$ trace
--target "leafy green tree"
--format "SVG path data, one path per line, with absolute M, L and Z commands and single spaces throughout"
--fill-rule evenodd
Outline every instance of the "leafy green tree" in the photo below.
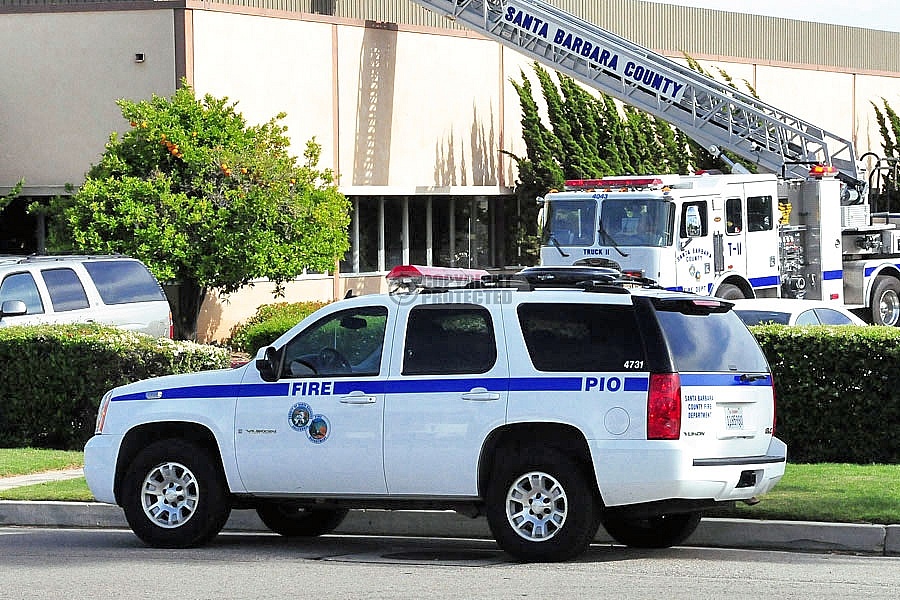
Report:
M 197 320 L 203 300 L 212 288 L 230 294 L 262 277 L 276 283 L 276 293 L 283 291 L 283 284 L 306 270 L 329 271 L 348 248 L 349 201 L 338 192 L 331 171 L 317 169 L 321 149 L 314 139 L 307 143 L 302 162 L 290 154 L 283 112 L 262 125 L 248 125 L 234 103 L 208 95 L 198 99 L 186 82 L 169 98 L 155 96 L 149 101 L 118 100 L 117 104 L 132 128 L 120 138 L 113 131 L 99 164 L 92 166 L 82 187 L 70 198 L 55 200 L 50 212 L 59 217 L 50 235 L 51 247 L 81 252 L 126 254 L 143 260 L 161 282 L 175 284 L 178 299 L 172 304 L 177 338 L 195 339 Z
M 883 111 L 876 103 L 872 103 L 882 140 L 883 155 L 876 165 L 876 177 L 871 178 L 876 189 L 870 190 L 870 196 L 873 201 L 875 210 L 884 211 L 896 211 L 900 204 L 900 181 L 898 181 L 898 164 L 900 164 L 900 117 L 890 105 L 886 99 L 882 98 Z
M 543 124 L 533 95 L 530 81 L 522 74 L 522 82 L 511 82 L 518 95 L 522 109 L 521 123 L 524 137 L 528 140 L 526 144 L 526 156 L 520 157 L 507 152 L 518 163 L 518 177 L 515 204 L 506 206 L 505 222 L 514 224 L 514 235 L 509 237 L 505 255 L 520 264 L 531 264 L 538 259 L 539 237 L 536 228 L 538 208 L 534 199 L 552 189 L 561 189 L 564 182 L 563 170 L 558 158 L 561 154 L 561 145 L 556 135 Z
M 21 190 L 24 185 L 24 178 L 16 183 L 12 188 L 8 194 L 4 196 L 0 196 L 0 213 L 5 210 L 8 205 L 20 194 Z

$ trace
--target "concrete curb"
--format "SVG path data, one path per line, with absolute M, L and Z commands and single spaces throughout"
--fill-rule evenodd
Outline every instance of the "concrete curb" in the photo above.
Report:
M 749 519 L 703 519 L 697 530 L 684 544 L 690 546 L 820 552 L 837 552 L 900 556 L 900 525 L 879 525 L 749 520 Z M 492 538 L 485 518 L 470 519 L 451 511 L 402 511 L 354 510 L 335 533 L 355 535 L 381 535 L 472 538 Z M 38 502 L 0 501 L 0 526 L 62 527 L 67 528 L 128 528 L 120 507 L 96 503 Z M 253 510 L 235 510 L 225 527 L 231 531 L 267 531 Z M 595 539 L 596 543 L 614 543 L 602 528 Z

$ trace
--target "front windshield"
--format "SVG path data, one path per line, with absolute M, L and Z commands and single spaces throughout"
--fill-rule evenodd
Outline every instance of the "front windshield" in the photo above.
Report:
M 674 222 L 674 203 L 665 200 L 644 198 L 630 198 L 628 199 L 608 199 L 604 201 L 601 214 L 601 232 L 607 240 L 614 240 L 616 245 L 631 246 L 665 247 L 671 245 Z
M 565 246 L 592 246 L 595 241 L 597 227 L 596 222 L 596 199 L 583 199 L 581 200 L 555 200 L 548 202 L 546 219 L 542 239 L 543 245 L 554 244 Z

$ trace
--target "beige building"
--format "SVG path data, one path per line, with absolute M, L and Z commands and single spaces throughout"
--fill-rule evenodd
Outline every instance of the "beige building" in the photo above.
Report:
M 32 251 L 40 245 L 41 224 L 23 212 L 29 199 L 64 194 L 66 184 L 79 185 L 91 164 L 98 161 L 110 132 L 127 129 L 114 100 L 170 96 L 182 76 L 199 92 L 230 97 L 250 122 L 263 122 L 281 111 L 298 153 L 312 136 L 323 146 L 322 166 L 333 169 L 355 208 L 350 233 L 353 248 L 341 263 L 339 275 L 304 275 L 288 286 L 286 300 L 329 300 L 351 290 L 383 289 L 385 270 L 398 263 L 495 267 L 518 263 L 514 251 L 507 250 L 504 211 L 516 181 L 515 163 L 501 151 L 523 154 L 518 101 L 509 80 L 531 72 L 529 59 L 425 11 L 409 0 L 236 0 L 219 2 L 187 0 L 80 1 L 0 0 L 0 43 L 5 57 L 0 73 L 0 195 L 24 178 L 24 193 L 0 217 L 0 252 Z M 739 81 L 747 80 L 767 102 L 854 142 L 859 156 L 870 150 L 880 154 L 880 136 L 870 103 L 884 99 L 900 107 L 900 33 L 735 14 L 632 0 L 595 1 L 555 0 L 555 4 L 660 53 L 680 59 L 683 51 Z M 232 325 L 252 315 L 258 305 L 274 301 L 270 283 L 261 282 L 228 298 L 208 298 L 200 323 L 201 335 L 207 340 L 224 340 Z

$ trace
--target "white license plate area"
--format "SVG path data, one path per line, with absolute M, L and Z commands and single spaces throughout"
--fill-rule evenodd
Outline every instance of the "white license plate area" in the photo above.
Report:
M 733 432 L 742 431 L 745 429 L 744 420 L 744 412 L 743 407 L 725 407 L 725 430 L 728 432 Z

